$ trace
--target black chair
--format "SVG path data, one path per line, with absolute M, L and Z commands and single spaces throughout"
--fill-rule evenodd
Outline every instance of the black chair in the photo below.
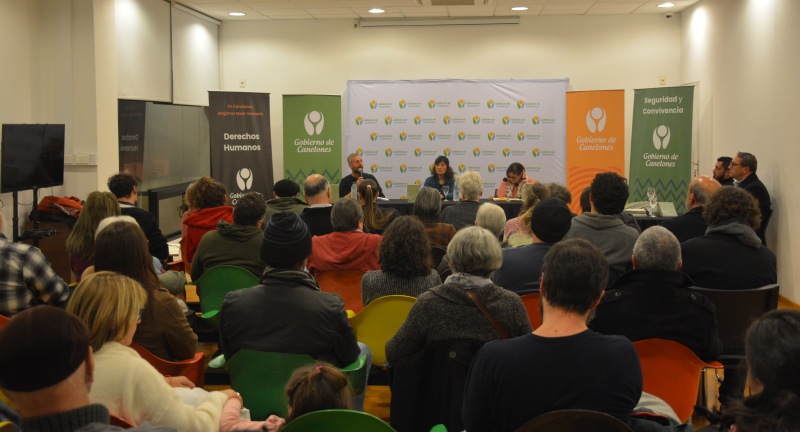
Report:
M 437 269 L 446 253 L 446 250 L 435 246 L 431 246 L 431 254 L 432 268 Z
M 620 420 L 610 415 L 596 411 L 573 409 L 555 411 L 538 416 L 522 425 L 516 432 L 585 432 L 589 431 L 594 432 L 633 432 L 633 429 Z
M 443 284 L 444 282 L 448 276 L 452 275 L 453 271 L 452 268 L 447 268 L 447 269 L 440 273 L 439 275 L 442 282 Z

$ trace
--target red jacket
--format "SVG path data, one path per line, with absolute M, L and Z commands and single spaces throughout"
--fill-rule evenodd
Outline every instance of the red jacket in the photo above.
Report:
M 208 232 L 216 229 L 217 223 L 222 220 L 232 223 L 233 221 L 232 216 L 233 206 L 220 206 L 216 207 L 208 208 L 184 215 L 182 223 L 185 233 L 182 238 L 181 245 L 182 254 L 184 262 L 191 263 L 197 248 L 203 236 Z
M 375 234 L 368 234 L 357 231 L 335 232 L 325 235 L 312 237 L 312 250 L 307 262 L 307 268 L 315 277 L 324 272 L 335 270 L 358 270 L 362 272 L 381 269 L 378 259 L 382 236 Z

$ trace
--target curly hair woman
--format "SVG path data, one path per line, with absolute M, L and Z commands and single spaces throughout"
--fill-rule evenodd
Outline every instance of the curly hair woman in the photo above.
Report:
M 405 295 L 417 297 L 431 287 L 437 285 L 441 282 L 437 272 L 430 267 L 431 263 L 430 248 L 424 226 L 417 218 L 410 216 L 399 216 L 386 231 L 380 246 L 380 258 L 381 270 L 365 272 L 361 282 L 362 300 L 364 307 L 377 298 L 388 295 Z
M 182 230 L 184 234 L 181 243 L 181 249 L 184 262 L 191 263 L 200 241 L 205 233 L 216 229 L 218 223 L 223 220 L 229 223 L 233 223 L 232 211 L 234 207 L 226 205 L 227 199 L 227 192 L 224 185 L 211 177 L 204 176 L 191 185 L 187 190 L 186 198 L 189 209 L 194 210 L 185 212 L 182 219 Z

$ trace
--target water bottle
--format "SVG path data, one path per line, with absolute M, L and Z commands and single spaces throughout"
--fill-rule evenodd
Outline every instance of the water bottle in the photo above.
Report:
M 456 202 L 459 201 L 460 197 L 459 196 L 460 194 L 459 189 L 458 182 L 454 182 L 453 193 L 453 197 L 452 201 Z
M 351 198 L 355 200 L 358 200 L 356 182 L 354 182 L 351 187 Z

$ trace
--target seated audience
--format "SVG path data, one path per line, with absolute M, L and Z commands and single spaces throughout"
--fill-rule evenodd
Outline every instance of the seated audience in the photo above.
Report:
M 119 216 L 121 212 L 120 204 L 112 193 L 95 191 L 90 193 L 78 218 L 66 240 L 66 249 L 72 274 L 75 281 L 79 282 L 84 271 L 90 266 L 94 264 L 94 238 L 99 222 L 105 218 L 113 216 Z
M 355 200 L 345 199 L 337 202 L 333 207 L 331 214 L 331 221 L 334 231 L 329 234 L 312 237 L 313 245 L 307 266 L 312 275 L 317 276 L 323 272 L 335 270 L 357 270 L 362 272 L 381 269 L 378 262 L 379 248 L 382 237 L 376 234 L 368 234 L 363 232 L 363 221 L 364 217 L 361 208 Z
M 524 201 L 518 217 L 508 220 L 505 225 L 503 236 L 506 244 L 510 247 L 517 247 L 527 245 L 532 242 L 532 234 L 530 230 L 530 222 L 532 212 L 537 204 L 543 199 L 551 195 L 549 189 L 546 185 L 539 183 L 534 183 L 525 188 L 523 195 Z
M 457 229 L 451 224 L 443 223 L 439 222 L 441 207 L 441 202 L 437 190 L 430 188 L 421 188 L 414 202 L 413 213 L 424 225 L 427 236 L 431 246 L 446 250 L 449 243 L 455 234 Z
M 698 176 L 691 181 L 688 187 L 688 191 L 686 201 L 686 207 L 688 210 L 685 214 L 663 221 L 660 225 L 673 233 L 681 243 L 693 238 L 704 236 L 707 228 L 707 224 L 703 218 L 703 207 L 706 203 L 709 196 L 715 192 L 721 186 L 717 181 L 706 176 Z
M 629 195 L 627 180 L 614 172 L 598 173 L 591 183 L 589 197 L 591 212 L 585 212 L 572 219 L 571 228 L 563 239 L 581 238 L 591 242 L 606 256 L 609 267 L 609 281 L 612 282 L 628 269 L 634 244 L 639 234 L 635 229 L 625 224 L 618 216 L 623 210 Z
M 295 371 L 287 383 L 286 392 L 289 414 L 286 420 L 287 423 L 305 414 L 322 410 L 337 409 L 352 409 L 353 392 L 347 377 L 342 371 L 327 363 L 321 362 L 316 365 L 300 368 Z
M 548 197 L 540 201 L 532 211 L 529 224 L 533 239 L 532 244 L 517 248 L 503 248 L 503 264 L 492 276 L 493 282 L 497 285 L 521 295 L 532 292 L 538 292 L 540 283 L 541 269 L 544 262 L 544 257 L 554 244 L 560 241 L 570 228 L 572 215 L 566 204 L 558 198 Z
M 141 228 L 133 221 L 122 220 L 109 224 L 99 231 L 95 240 L 95 267 L 86 270 L 88 275 L 92 272 L 111 271 L 130 277 L 140 283 L 147 293 L 147 301 L 143 313 L 143 320 L 134 337 L 134 342 L 138 343 L 160 358 L 168 360 L 179 360 L 193 357 L 197 349 L 197 337 L 191 328 L 175 296 L 171 295 L 166 288 L 162 287 L 154 271 L 152 258 L 147 247 L 147 241 Z
M 359 183 L 357 189 L 358 199 L 364 214 L 364 226 L 365 232 L 376 234 L 382 234 L 392 222 L 397 215 L 397 211 L 391 208 L 381 209 L 375 204 L 378 197 L 377 190 L 377 183 L 373 180 L 365 179 Z
M 633 270 L 622 275 L 606 292 L 589 327 L 599 333 L 609 335 L 622 335 L 633 341 L 654 338 L 674 340 L 688 347 L 700 358 L 708 361 L 715 360 L 722 352 L 722 344 L 717 329 L 714 305 L 702 295 L 688 290 L 694 284 L 691 279 L 679 271 L 682 265 L 680 244 L 673 234 L 664 228 L 656 226 L 645 230 L 635 244 L 632 258 Z
M 134 218 L 145 233 L 149 243 L 149 249 L 152 256 L 157 258 L 160 262 L 166 262 L 169 258 L 169 248 L 167 242 L 158 225 L 158 222 L 153 214 L 146 210 L 139 208 L 136 204 L 139 198 L 138 191 L 139 181 L 134 175 L 127 172 L 123 172 L 114 175 L 109 178 L 107 184 L 110 191 L 116 196 L 121 208 L 122 215 L 130 216 Z
M 712 174 L 713 178 L 719 182 L 721 186 L 734 186 L 734 180 L 731 176 L 730 165 L 732 161 L 731 157 L 724 156 L 717 158 L 717 162 L 712 170 Z
M 564 185 L 557 183 L 553 182 L 549 182 L 544 184 L 547 186 L 550 192 L 550 196 L 555 197 L 560 199 L 569 206 L 572 202 L 572 195 L 570 191 Z
M 263 224 L 266 225 L 273 214 L 284 211 L 289 211 L 301 214 L 308 206 L 305 202 L 299 199 L 300 188 L 298 184 L 292 180 L 288 179 L 281 179 L 274 184 L 273 191 L 273 199 L 266 201 L 266 213 L 263 220 Z
M 233 210 L 233 224 L 229 223 L 223 220 L 217 224 L 217 229 L 205 234 L 199 244 L 191 267 L 191 279 L 196 282 L 208 269 L 220 265 L 231 265 L 241 267 L 258 276 L 263 272 L 265 266 L 260 257 L 260 250 L 263 237 L 263 232 L 261 228 L 266 206 L 264 199 L 259 193 L 251 192 L 239 198 Z
M 203 236 L 208 232 L 216 229 L 218 223 L 223 220 L 229 223 L 233 223 L 232 214 L 233 208 L 227 204 L 227 192 L 224 185 L 211 177 L 204 176 L 195 182 L 187 191 L 187 199 L 191 212 L 187 211 L 182 218 L 182 226 L 185 226 L 185 233 L 182 238 L 181 243 L 183 262 L 191 263 L 194 257 L 195 252 Z
M 96 373 L 95 355 L 90 344 L 90 334 L 86 325 L 76 317 L 62 309 L 49 306 L 39 306 L 25 310 L 0 330 L 0 346 L 15 348 L 0 350 L 0 388 L 14 403 L 22 418 L 20 424 L 22 431 L 116 431 L 122 429 L 109 426 L 109 410 L 100 403 L 91 403 L 89 393 L 95 381 Z M 174 431 L 174 428 L 146 426 L 129 429 L 135 431 Z
M 454 273 L 446 279 L 445 283 L 434 287 L 421 294 L 400 329 L 386 344 L 386 356 L 390 364 L 403 358 L 412 356 L 434 342 L 456 339 L 467 339 L 482 342 L 498 339 L 500 335 L 466 292 L 471 291 L 476 294 L 505 331 L 512 337 L 531 332 L 531 326 L 524 307 L 518 296 L 493 284 L 488 276 L 500 267 L 502 260 L 500 244 L 495 235 L 482 228 L 475 226 L 459 231 L 450 243 L 447 251 Z
M 0 278 L 3 282 L 0 286 L 0 314 L 10 316 L 31 306 L 46 304 L 63 307 L 69 299 L 70 292 L 68 286 L 53 270 L 45 257 L 37 247 L 8 240 L 2 232 L 5 227 L 5 221 L 4 217 L 0 211 L 0 254 L 4 259 L 0 268 Z
M 304 209 L 301 215 L 301 219 L 305 222 L 313 236 L 318 236 L 328 234 L 334 231 L 331 221 L 331 214 L 332 210 L 330 186 L 327 179 L 321 175 L 317 174 L 311 174 L 304 182 L 304 198 L 310 207 Z
M 515 162 L 509 165 L 506 172 L 506 177 L 503 178 L 497 189 L 497 197 L 521 198 L 525 195 L 523 193 L 526 188 L 535 182 L 534 180 L 526 177 L 526 171 L 524 167 L 521 163 Z
M 490 342 L 483 346 L 472 361 L 465 386 L 463 417 L 465 428 L 471 432 L 496 431 L 513 431 L 529 420 L 545 413 L 563 409 L 582 409 L 600 411 L 626 421 L 642 395 L 642 377 L 637 351 L 629 340 L 620 336 L 604 336 L 587 329 L 586 322 L 602 295 L 607 281 L 608 265 L 602 253 L 585 240 L 573 239 L 555 244 L 546 256 L 541 281 L 542 325 L 531 334 L 507 340 Z
M 741 188 L 750 193 L 756 200 L 761 216 L 761 221 L 758 227 L 755 228 L 756 233 L 763 242 L 765 237 L 766 219 L 771 210 L 771 199 L 768 191 L 756 174 L 757 168 L 757 159 L 753 154 L 739 151 L 730 164 L 730 172 L 734 182 L 734 186 Z
M 480 203 L 479 200 L 483 192 L 483 181 L 479 173 L 474 171 L 469 171 L 462 174 L 458 179 L 458 183 L 460 194 L 460 200 L 457 204 L 446 207 L 441 213 L 440 221 L 445 223 L 452 224 L 458 230 L 466 227 L 475 225 L 475 220 Z
M 480 206 L 476 215 L 475 225 L 486 229 L 497 237 L 499 241 L 503 242 L 503 232 L 506 222 L 506 215 L 504 210 L 498 205 L 491 203 L 486 203 Z
M 129 346 L 133 341 L 138 325 L 148 318 L 141 313 L 147 300 L 147 293 L 139 283 L 130 278 L 110 272 L 100 272 L 89 275 L 78 287 L 68 306 L 68 311 L 82 320 L 89 328 L 91 347 L 94 352 L 95 382 L 89 394 L 90 399 L 107 407 L 110 412 L 136 425 L 146 422 L 175 428 L 179 430 L 260 430 L 260 426 L 268 426 L 265 422 L 242 422 L 236 416 L 221 424 L 223 409 L 239 413 L 242 407 L 241 397 L 233 390 L 208 392 L 198 389 L 197 396 L 201 400 L 194 406 L 182 402 L 181 397 L 173 388 L 193 388 L 194 384 L 185 377 L 164 377 L 156 369 Z
M 381 270 L 369 271 L 364 274 L 361 281 L 362 304 L 365 306 L 379 297 L 390 295 L 403 295 L 417 297 L 428 289 L 441 283 L 438 272 L 430 267 L 431 255 L 423 224 L 411 216 L 400 216 L 389 226 L 379 247 Z

